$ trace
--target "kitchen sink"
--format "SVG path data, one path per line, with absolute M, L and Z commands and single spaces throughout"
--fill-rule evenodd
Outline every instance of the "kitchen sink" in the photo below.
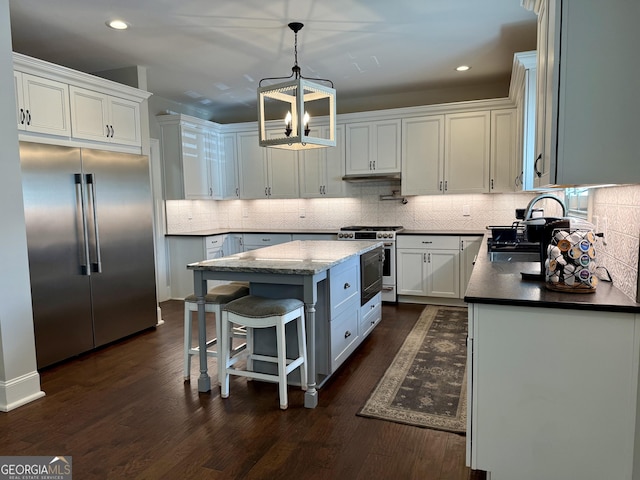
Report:
M 492 262 L 540 262 L 540 253 L 538 252 L 511 250 L 513 251 L 497 251 L 489 252 L 490 260 Z
M 540 243 L 523 241 L 517 242 L 495 242 L 490 239 L 488 246 L 490 261 L 495 262 L 536 262 L 540 260 Z

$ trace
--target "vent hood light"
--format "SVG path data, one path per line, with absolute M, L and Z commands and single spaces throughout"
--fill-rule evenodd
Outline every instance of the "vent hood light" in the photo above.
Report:
M 471 67 L 466 65 L 461 65 L 457 67 L 456 66 L 456 71 L 462 72 L 464 71 L 468 71 Z

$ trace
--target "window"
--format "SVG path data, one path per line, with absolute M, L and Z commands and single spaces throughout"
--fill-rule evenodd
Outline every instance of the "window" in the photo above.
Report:
M 570 216 L 580 218 L 587 220 L 589 215 L 589 189 L 584 187 L 578 188 L 569 188 L 565 189 L 565 202 L 567 209 L 567 215 Z

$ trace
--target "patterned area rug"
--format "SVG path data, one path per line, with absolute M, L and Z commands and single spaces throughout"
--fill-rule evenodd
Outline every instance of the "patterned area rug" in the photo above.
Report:
M 464 434 L 466 430 L 467 403 L 466 388 L 466 360 L 467 308 L 438 306 L 427 306 L 422 313 L 385 374 L 358 415 L 366 417 L 382 419 L 406 424 Z

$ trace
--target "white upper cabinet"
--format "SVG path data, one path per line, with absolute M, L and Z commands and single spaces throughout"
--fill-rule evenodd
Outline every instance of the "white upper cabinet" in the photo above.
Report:
M 637 49 L 640 44 L 639 13 L 637 1 L 613 0 L 605 2 L 565 0 L 539 0 L 534 4 L 539 17 L 538 40 L 537 90 L 538 94 L 536 140 L 537 144 L 536 157 L 537 185 L 574 185 L 628 183 L 640 183 L 637 117 L 640 107 L 638 84 L 640 73 Z
M 515 160 L 512 165 L 514 177 L 514 189 L 528 191 L 534 189 L 534 166 L 536 146 L 535 142 L 536 110 L 536 69 L 537 55 L 536 51 L 515 53 L 514 57 L 509 96 L 516 104 L 516 153 Z
M 451 194 L 462 193 L 489 193 L 490 139 L 490 112 L 486 111 L 473 112 L 445 115 L 445 152 L 444 191 Z
M 392 119 L 390 120 L 350 123 L 346 125 L 346 175 L 399 174 L 401 169 L 401 119 Z
M 221 199 L 236 199 L 240 198 L 239 178 L 237 156 L 236 133 L 220 134 L 220 171 L 222 184 L 221 187 Z
M 99 141 L 105 141 L 124 145 L 141 146 L 140 119 L 140 108 L 139 103 L 119 98 L 71 85 L 70 90 L 72 126 L 72 135 L 76 138 Z
M 267 159 L 266 148 L 259 146 L 258 135 L 257 131 L 243 132 L 237 133 L 237 146 L 238 162 L 240 178 L 240 198 L 245 199 L 253 199 L 268 198 L 268 188 Z
M 401 190 L 403 195 L 455 194 L 464 193 L 488 193 L 490 185 L 490 173 L 491 113 L 487 110 L 408 118 L 404 119 L 402 125 L 402 175 Z
M 420 195 L 439 194 L 443 192 L 444 160 L 444 115 L 434 115 L 432 116 L 410 118 L 402 120 L 402 166 L 401 189 L 403 195 Z
M 240 179 L 240 198 L 245 199 L 277 198 L 282 199 L 299 197 L 298 180 L 298 167 L 297 152 L 283 149 L 260 147 L 257 130 L 248 132 L 238 132 L 237 137 L 237 148 Z M 267 132 L 268 137 L 276 132 Z
M 140 112 L 140 104 L 152 94 L 135 88 L 13 52 L 14 79 L 15 83 L 17 123 L 21 138 L 52 136 L 64 137 L 65 141 L 83 145 L 89 141 L 103 143 L 102 148 L 141 153 L 142 135 Z
M 517 151 L 517 109 L 505 109 L 491 112 L 491 116 L 490 183 L 489 187 L 491 193 L 504 193 L 516 191 L 516 177 L 520 175 Z
M 29 132 L 62 136 L 71 136 L 71 126 L 69 110 L 69 88 L 67 84 L 49 79 L 20 72 L 14 70 L 14 78 L 15 84 L 17 121 L 18 129 Z
M 345 171 L 345 125 L 337 125 L 335 134 L 336 142 L 336 147 L 316 148 L 299 152 L 300 194 L 301 198 L 340 197 L 345 196 L 346 184 L 342 179 Z M 327 131 L 329 126 L 317 127 Z M 319 136 L 325 136 L 327 132 L 322 132 Z
M 165 200 L 188 199 L 212 199 L 214 195 L 212 177 L 215 173 L 213 167 L 215 150 L 211 146 L 211 142 L 205 121 L 181 115 L 161 115 L 156 117 L 161 128 L 161 141 L 163 153 L 163 158 L 165 193 Z
M 298 171 L 298 152 L 284 149 L 259 147 L 267 151 L 267 177 L 268 197 L 276 199 L 299 198 Z M 281 136 L 281 131 L 266 132 L 269 137 L 278 135 Z

